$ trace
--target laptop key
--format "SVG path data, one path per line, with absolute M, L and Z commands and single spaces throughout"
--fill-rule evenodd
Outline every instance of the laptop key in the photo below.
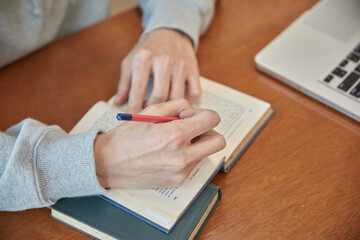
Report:
M 358 65 L 355 69 L 355 71 L 359 72 L 360 74 L 360 65 Z
M 356 63 L 360 60 L 360 56 L 357 55 L 353 53 L 350 53 L 347 57 L 347 58 Z
M 342 76 L 346 75 L 347 72 L 345 70 L 341 70 L 343 69 L 336 67 L 338 68 L 334 69 L 332 73 L 335 75 L 337 75 L 339 77 L 344 77 Z
M 353 72 L 348 75 L 350 76 L 347 76 L 343 82 L 338 86 L 338 88 L 346 92 L 350 89 L 353 84 L 360 78 L 360 75 L 354 72 Z
M 357 98 L 360 98 L 360 82 L 351 90 L 350 95 L 351 95 Z
M 324 82 L 328 83 L 333 79 L 333 75 L 328 75 L 324 80 Z
M 360 54 L 360 43 L 354 50 L 355 53 L 356 51 L 356 53 Z
M 348 64 L 348 60 L 343 60 L 339 65 L 342 67 L 344 67 Z

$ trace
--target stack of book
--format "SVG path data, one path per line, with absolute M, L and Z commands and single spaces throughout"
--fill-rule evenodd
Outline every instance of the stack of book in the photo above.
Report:
M 227 173 L 239 157 L 270 118 L 274 112 L 269 103 L 263 101 L 205 78 L 201 78 L 203 93 L 200 99 L 194 106 L 201 108 L 212 109 L 219 113 L 222 122 L 214 129 L 225 137 L 227 144 L 225 149 L 202 160 L 192 171 L 185 182 L 179 188 L 157 188 L 141 190 L 115 188 L 109 189 L 105 195 L 89 197 L 62 199 L 52 206 L 51 215 L 56 219 L 78 230 L 95 238 L 104 239 L 196 239 L 205 225 L 221 198 L 221 192 L 218 186 L 213 185 L 209 182 L 220 169 Z M 117 113 L 124 111 L 124 106 L 120 107 L 113 105 L 113 98 L 106 102 L 101 101 L 95 104 L 84 116 L 72 130 L 69 134 L 78 134 L 93 128 L 97 128 L 105 132 L 110 130 L 120 124 L 115 117 Z

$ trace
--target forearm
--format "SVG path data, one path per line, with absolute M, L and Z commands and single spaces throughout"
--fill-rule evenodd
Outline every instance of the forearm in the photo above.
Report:
M 93 142 L 97 135 L 97 131 L 91 131 L 80 135 L 70 136 L 56 126 L 46 126 L 34 120 L 28 119 L 9 129 L 5 132 L 0 134 L 0 144 L 1 148 L 0 153 L 0 210 L 20 210 L 24 209 L 48 206 L 53 204 L 59 199 L 63 197 L 72 197 L 99 194 L 104 191 L 99 184 L 96 176 L 93 149 Z
M 140 6 L 143 12 L 143 22 L 144 30 L 142 37 L 154 30 L 160 28 L 169 28 L 178 30 L 188 36 L 192 41 L 196 49 L 198 44 L 199 36 L 205 32 L 209 25 L 214 14 L 215 0 L 180 0 L 182 1 L 174 0 L 139 0 Z

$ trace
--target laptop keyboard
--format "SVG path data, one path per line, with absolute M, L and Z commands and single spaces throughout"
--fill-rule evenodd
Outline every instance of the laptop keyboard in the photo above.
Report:
M 360 102 L 360 44 L 358 44 L 346 57 L 343 61 L 341 61 L 337 67 L 329 74 L 322 80 L 325 84 Z

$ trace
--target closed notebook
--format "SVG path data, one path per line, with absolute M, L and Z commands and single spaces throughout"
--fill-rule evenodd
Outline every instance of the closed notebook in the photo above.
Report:
M 170 233 L 167 234 L 151 226 L 143 221 L 119 208 L 96 196 L 76 198 L 65 198 L 60 200 L 54 205 L 50 207 L 52 217 L 63 223 L 72 227 L 92 237 L 99 239 L 154 239 L 158 240 L 167 239 L 196 239 L 199 235 L 208 220 L 221 199 L 221 192 L 219 187 L 210 183 L 202 192 L 187 211 L 177 223 Z

